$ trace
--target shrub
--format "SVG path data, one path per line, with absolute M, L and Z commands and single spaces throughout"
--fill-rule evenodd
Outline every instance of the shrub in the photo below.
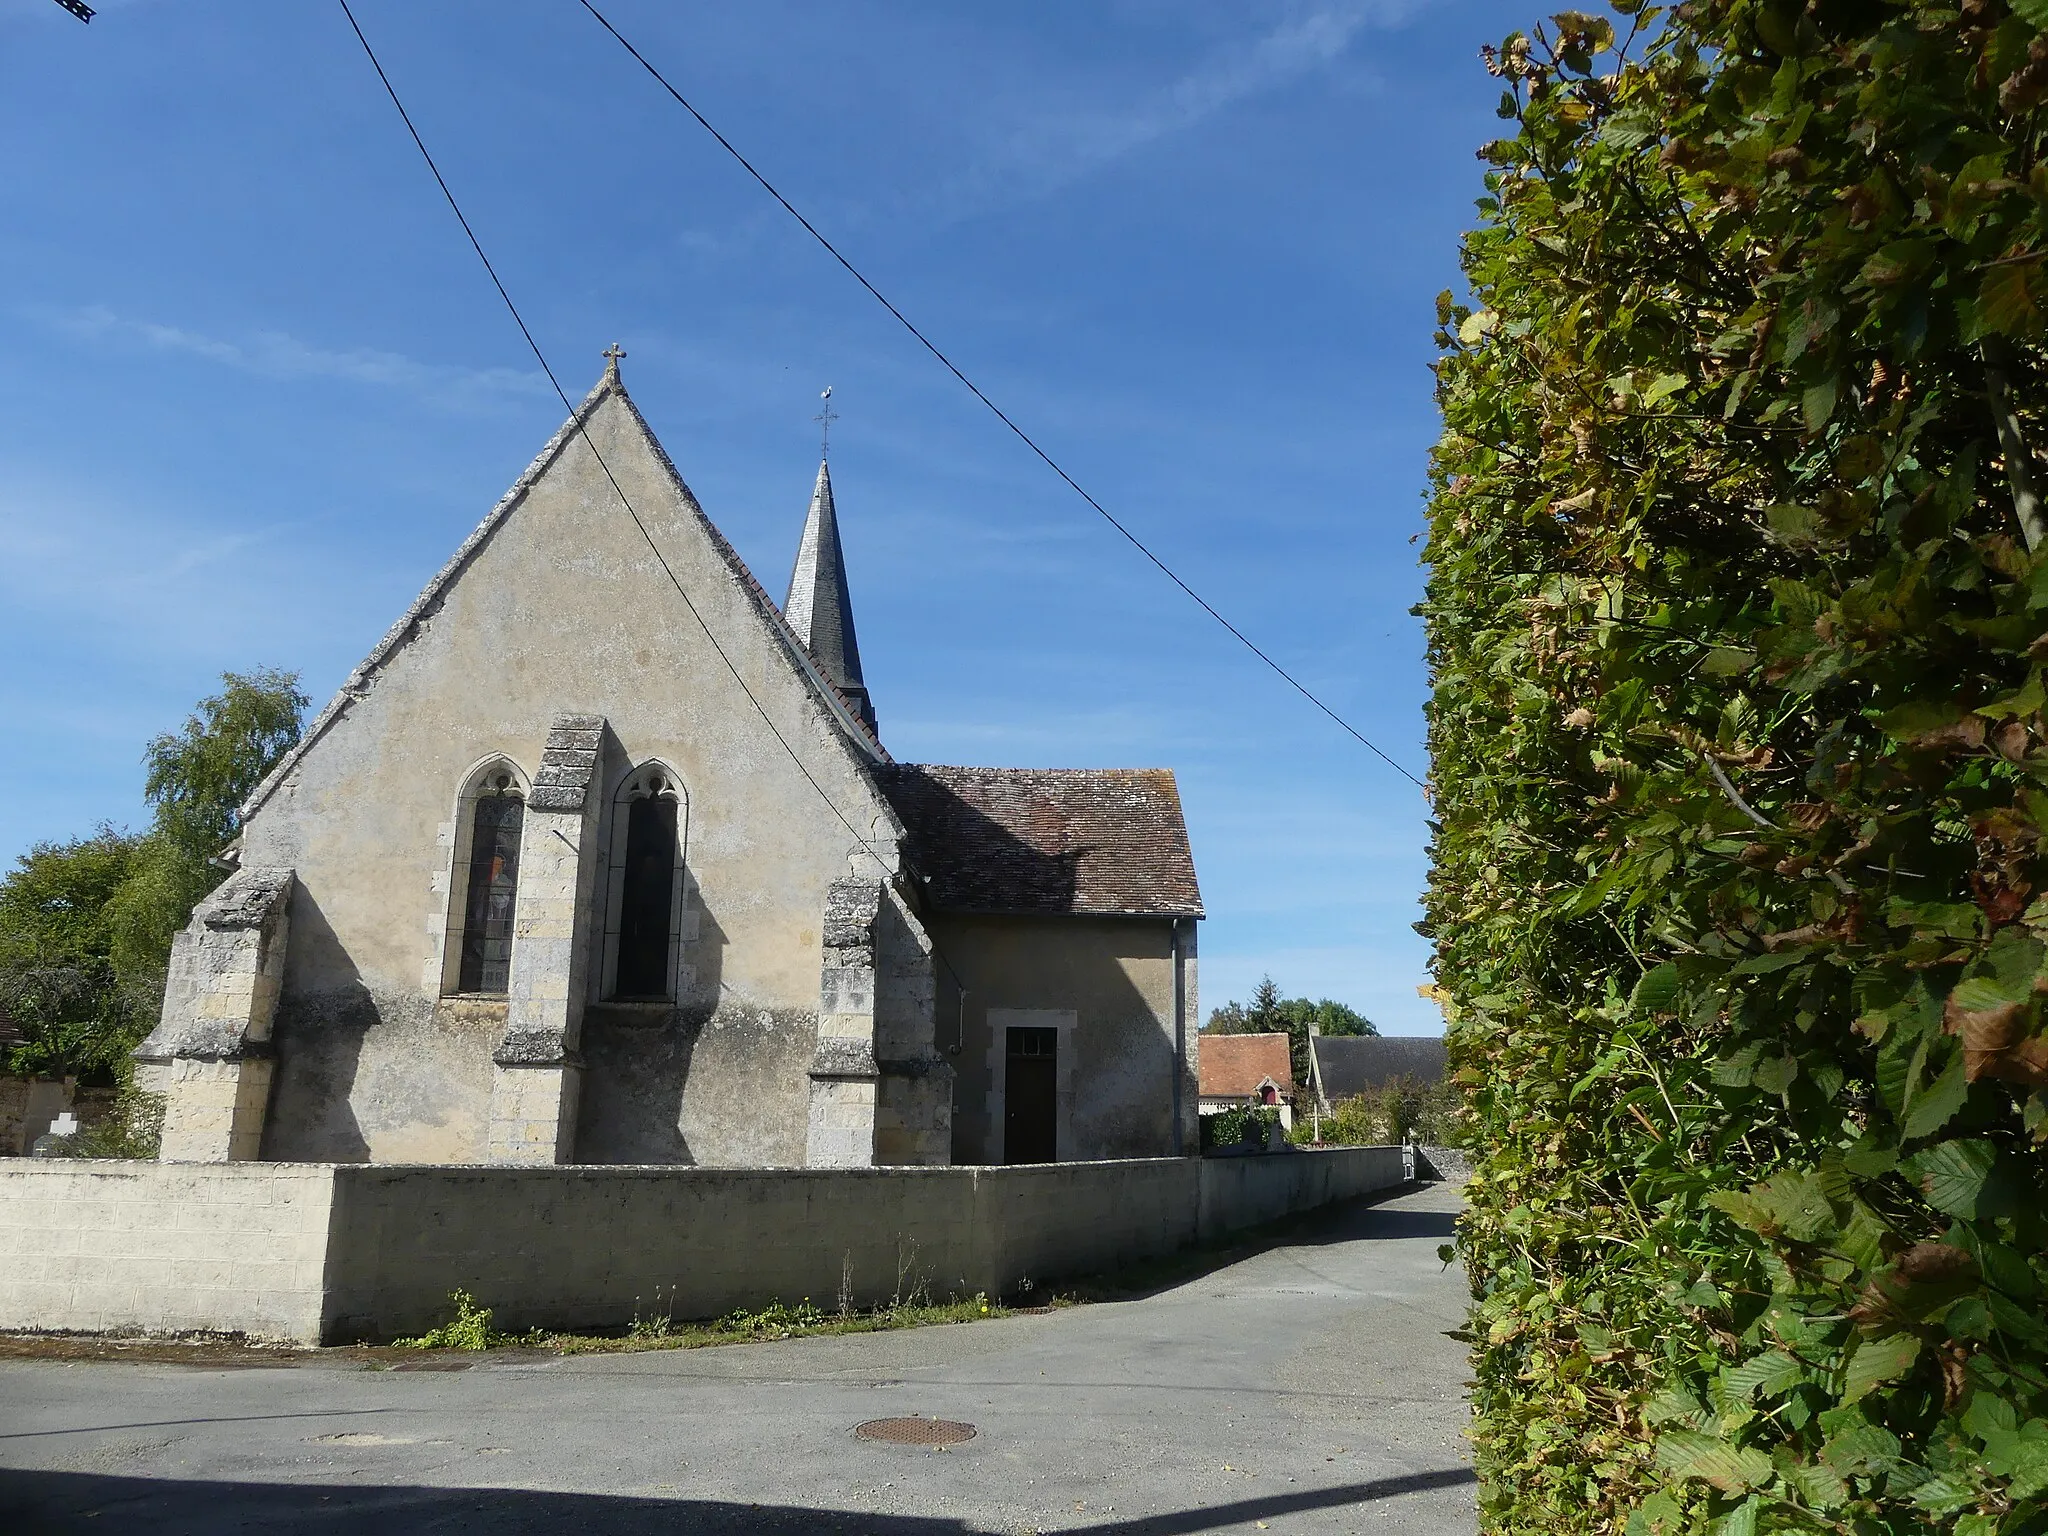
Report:
M 1203 1128 L 1205 1146 L 1216 1149 L 1229 1148 L 1249 1144 L 1264 1147 L 1269 1143 L 1270 1127 L 1280 1122 L 1280 1112 L 1277 1107 L 1260 1105 L 1231 1106 L 1203 1119 Z
M 1319 1129 L 1322 1143 L 1338 1145 L 1393 1145 L 1411 1141 L 1426 1145 L 1461 1146 L 1465 1138 L 1462 1097 L 1455 1084 L 1402 1079 L 1358 1096 L 1333 1101 L 1328 1112 L 1318 1114 L 1305 1107 L 1297 1107 L 1291 1137 L 1298 1143 L 1313 1142 Z
M 2048 5 L 2036 0 L 1696 0 L 1614 27 L 1574 11 L 1490 54 L 1515 134 L 1488 147 L 1488 196 L 1462 257 L 1474 305 L 1443 299 L 1428 598 L 1436 832 L 1427 925 L 1455 1012 L 1451 1061 L 1473 1104 L 1478 1150 L 1459 1242 L 1474 1284 L 1475 1431 L 1483 1524 L 1493 1532 L 2039 1532 L 2048 1528 L 2048 1223 L 2044 1223 L 2048 960 L 2048 562 L 2040 485 L 2048 238 Z
M 165 1108 L 165 1096 L 128 1086 L 116 1094 L 107 1114 L 69 1137 L 59 1138 L 52 1155 L 73 1158 L 151 1160 L 159 1154 Z

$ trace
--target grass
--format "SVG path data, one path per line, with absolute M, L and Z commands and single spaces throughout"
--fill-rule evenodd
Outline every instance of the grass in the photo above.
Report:
M 457 1289 L 449 1296 L 456 1316 L 427 1334 L 395 1340 L 394 1348 L 410 1350 L 481 1350 L 510 1347 L 547 1351 L 563 1355 L 682 1349 L 973 1322 L 1014 1315 L 1017 1311 L 978 1293 L 970 1298 L 935 1301 L 920 1294 L 868 1309 L 825 1311 L 806 1300 L 794 1305 L 775 1302 L 757 1311 L 739 1310 L 708 1322 L 678 1322 L 666 1313 L 639 1314 L 623 1333 L 576 1334 L 535 1328 L 516 1335 L 495 1329 L 492 1309 L 479 1306 L 469 1293 Z

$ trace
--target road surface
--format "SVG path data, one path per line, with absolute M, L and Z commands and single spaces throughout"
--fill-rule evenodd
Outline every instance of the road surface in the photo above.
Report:
M 421 1536 L 425 1533 L 621 1533 L 909 1536 L 1075 1531 L 1107 1536 L 1269 1531 L 1278 1536 L 1369 1532 L 1469 1536 L 1477 1529 L 1464 1427 L 1464 1347 L 1443 1336 L 1464 1314 L 1463 1278 L 1437 1259 L 1458 1205 L 1455 1189 L 1438 1184 L 1325 1213 L 1278 1245 L 1142 1298 L 956 1326 L 679 1351 L 563 1358 L 423 1356 L 435 1369 L 367 1370 L 340 1349 L 307 1363 L 232 1368 L 102 1361 L 0 1360 L 0 1528 L 12 1536 L 272 1532 Z M 973 1423 L 976 1437 L 946 1450 L 865 1442 L 851 1433 L 864 1420 L 915 1415 Z

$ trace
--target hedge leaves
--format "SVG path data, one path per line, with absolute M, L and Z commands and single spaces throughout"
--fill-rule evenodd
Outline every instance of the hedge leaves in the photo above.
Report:
M 1485 1524 L 1495 1532 L 1952 1532 L 1967 1536 L 2048 1532 L 2048 717 L 2048 2 L 2029 0 L 1701 0 L 1667 12 L 1623 1 L 1619 21 L 1569 11 L 1489 52 L 1506 122 L 1463 261 L 1471 304 L 1440 300 L 1442 438 L 1434 456 L 1429 595 L 1436 841 L 1427 925 L 1456 1020 L 1452 1056 L 1482 1143 L 1460 1241 L 1474 1282 L 1477 1433 Z

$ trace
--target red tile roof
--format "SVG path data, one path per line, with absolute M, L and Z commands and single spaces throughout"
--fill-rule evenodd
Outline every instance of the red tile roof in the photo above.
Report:
M 1285 1097 L 1293 1092 L 1289 1036 L 1285 1033 L 1226 1035 L 1202 1033 L 1199 1043 L 1199 1094 L 1206 1098 L 1246 1098 L 1256 1093 L 1269 1076 Z
M 928 880 L 926 891 L 939 910 L 980 913 L 1201 916 L 1201 900 L 1175 781 L 1170 770 L 1061 770 L 882 765 L 873 770 L 909 832 L 910 864 Z

